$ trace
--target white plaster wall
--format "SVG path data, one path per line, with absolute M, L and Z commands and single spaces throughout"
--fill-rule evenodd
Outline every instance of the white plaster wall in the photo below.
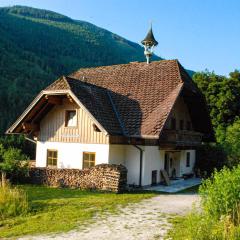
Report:
M 125 166 L 126 166 L 128 170 L 127 179 L 127 183 L 129 184 L 133 184 L 138 185 L 139 183 L 140 162 L 140 151 L 133 146 L 131 145 L 125 145 Z M 144 150 L 144 146 L 138 146 L 140 147 Z M 144 158 L 144 153 L 143 155 L 143 160 Z
M 38 140 L 37 144 L 36 157 L 36 166 L 39 167 L 46 167 L 47 151 L 47 149 L 54 149 L 58 151 L 58 168 L 73 168 L 82 169 L 82 162 L 83 152 L 95 152 L 96 154 L 96 164 L 107 163 L 108 163 L 109 153 L 109 145 L 107 144 L 88 144 L 74 143 L 52 142 L 39 142 Z
M 119 164 L 126 165 L 126 147 L 128 146 L 124 145 L 110 145 L 109 148 L 109 163 L 112 164 Z
M 106 163 L 115 164 L 121 164 L 127 167 L 128 171 L 128 184 L 132 184 L 139 185 L 140 161 L 140 151 L 131 145 L 119 145 L 97 144 L 66 143 L 58 142 L 41 142 L 37 141 L 36 160 L 36 167 L 46 167 L 47 149 L 54 149 L 58 150 L 58 168 L 73 168 L 82 169 L 82 162 L 83 152 L 96 152 L 96 164 Z M 157 182 L 161 182 L 160 170 L 164 168 L 164 161 L 165 151 L 155 146 L 139 146 L 144 150 L 143 153 L 142 180 L 142 185 L 150 185 L 152 180 L 152 171 L 157 169 Z M 185 173 L 192 172 L 195 164 L 195 150 L 182 150 L 180 153 L 180 176 Z M 186 167 L 186 152 L 190 152 L 190 167 Z
M 160 170 L 164 168 L 164 151 L 159 150 L 159 147 L 155 146 L 145 146 L 144 156 L 142 178 L 142 185 L 148 185 L 152 184 L 152 172 L 153 170 L 157 170 L 157 182 L 160 182 Z
M 184 150 L 182 151 L 181 152 L 180 170 L 180 174 L 182 177 L 182 174 L 193 172 L 195 164 L 196 156 L 196 151 L 194 150 Z M 186 160 L 187 152 L 190 152 L 190 167 L 186 167 Z

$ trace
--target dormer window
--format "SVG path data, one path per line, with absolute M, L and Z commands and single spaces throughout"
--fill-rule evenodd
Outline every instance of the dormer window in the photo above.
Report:
M 77 125 L 77 115 L 76 110 L 67 110 L 66 112 L 65 123 L 65 127 L 76 127 Z

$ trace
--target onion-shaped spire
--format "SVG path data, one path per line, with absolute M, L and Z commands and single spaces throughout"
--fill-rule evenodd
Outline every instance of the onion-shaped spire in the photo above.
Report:
M 153 46 L 157 46 L 158 44 L 158 43 L 155 38 L 153 34 L 152 27 L 153 26 L 151 26 L 145 38 L 141 41 L 142 45 L 146 45 L 151 47 Z
M 145 51 L 144 52 L 145 57 L 146 55 L 147 63 L 150 63 L 150 59 L 153 54 L 153 48 L 158 45 L 158 43 L 155 38 L 153 34 L 152 28 L 152 24 L 146 36 L 141 42 L 144 47 Z

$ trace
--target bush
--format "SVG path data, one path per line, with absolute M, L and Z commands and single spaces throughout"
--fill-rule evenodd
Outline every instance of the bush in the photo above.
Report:
M 237 119 L 232 125 L 227 128 L 226 132 L 226 136 L 224 145 L 225 149 L 228 154 L 228 164 L 230 167 L 236 165 L 240 163 L 240 123 L 240 119 Z
M 220 145 L 212 144 L 205 144 L 199 147 L 198 148 L 196 154 L 196 163 L 195 167 L 196 169 L 200 169 L 202 173 L 203 172 L 206 171 L 209 177 L 214 171 L 214 169 L 220 170 L 227 162 L 227 157 L 225 152 L 221 146 Z
M 20 215 L 24 215 L 28 212 L 29 208 L 28 203 L 27 196 L 24 190 L 14 187 L 14 188 L 9 186 L 11 185 L 7 185 L 4 187 L 0 187 L 0 220 L 6 219 L 6 218 Z
M 26 155 L 22 153 L 20 149 L 9 147 L 11 148 L 6 149 L 5 150 L 1 144 L 0 145 L 0 170 L 2 173 L 2 183 L 4 184 L 5 179 L 6 175 L 12 180 L 17 180 L 22 177 L 26 175 L 28 171 L 28 164 L 27 159 L 28 159 Z
M 5 148 L 3 149 L 8 149 L 12 147 L 14 148 L 21 149 L 23 153 L 29 156 L 31 160 L 35 158 L 35 151 L 36 147 L 35 144 L 25 139 L 24 135 L 7 135 L 1 136 L 0 134 L 0 145 L 1 145 Z
M 199 191 L 201 195 L 202 199 L 202 205 L 204 210 L 208 215 L 213 217 L 217 219 L 220 219 L 222 215 L 231 215 L 235 222 L 236 219 L 240 201 L 240 165 L 237 167 L 235 167 L 231 170 L 225 167 L 221 170 L 219 172 L 215 171 L 211 178 L 204 181 L 200 187 Z

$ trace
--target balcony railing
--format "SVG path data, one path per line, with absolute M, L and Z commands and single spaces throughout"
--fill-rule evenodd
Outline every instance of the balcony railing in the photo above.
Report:
M 164 129 L 160 138 L 160 145 L 165 145 L 184 146 L 197 146 L 201 144 L 202 140 L 203 134 L 198 132 L 193 131 L 181 130 L 172 130 Z

